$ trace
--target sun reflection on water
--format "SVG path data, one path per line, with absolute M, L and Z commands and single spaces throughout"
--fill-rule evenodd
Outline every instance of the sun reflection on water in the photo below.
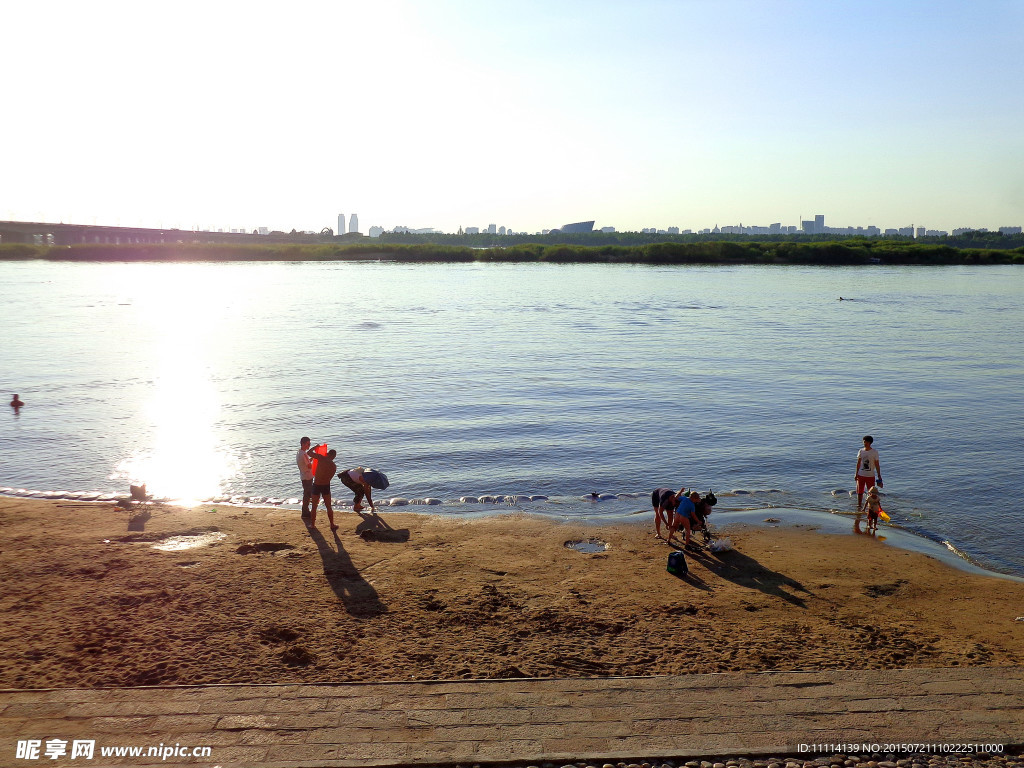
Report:
M 182 265 L 172 265 L 180 268 L 166 271 L 160 279 L 144 286 L 145 301 L 140 303 L 140 324 L 152 329 L 155 372 L 152 397 L 144 404 L 140 416 L 149 429 L 140 431 L 140 437 L 146 441 L 118 464 L 110 477 L 134 484 L 145 484 L 149 493 L 158 498 L 167 498 L 187 504 L 194 504 L 220 495 L 226 482 L 240 473 L 245 458 L 221 442 L 217 429 L 221 406 L 207 362 L 211 336 L 216 330 L 210 316 L 201 310 L 208 287 L 192 281 L 192 270 Z

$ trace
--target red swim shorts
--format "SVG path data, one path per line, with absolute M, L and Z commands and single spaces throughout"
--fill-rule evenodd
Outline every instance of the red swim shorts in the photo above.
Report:
M 858 475 L 856 478 L 857 482 L 857 490 L 858 494 L 863 494 L 872 487 L 876 485 L 876 480 L 874 476 L 867 477 Z

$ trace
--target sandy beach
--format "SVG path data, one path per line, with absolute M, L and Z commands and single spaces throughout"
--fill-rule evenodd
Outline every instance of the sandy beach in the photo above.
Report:
M 734 551 L 690 556 L 690 577 L 681 580 L 665 571 L 668 546 L 654 538 L 651 524 L 596 526 L 562 524 L 521 514 L 466 521 L 425 514 L 338 515 L 340 529 L 334 538 L 321 511 L 317 529 L 309 531 L 295 510 L 149 506 L 126 510 L 107 504 L 1 498 L 0 687 L 13 688 L 626 675 L 683 674 L 698 672 L 1016 665 L 1024 659 L 1024 584 L 960 572 L 925 555 L 902 551 L 867 538 L 785 529 L 739 528 L 728 530 Z M 590 554 L 568 549 L 565 542 L 593 538 L 608 543 L 606 551 Z M 181 550 L 160 550 L 182 536 L 203 536 L 204 545 Z

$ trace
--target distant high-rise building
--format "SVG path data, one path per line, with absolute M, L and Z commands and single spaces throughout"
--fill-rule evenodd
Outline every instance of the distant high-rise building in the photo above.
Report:
M 349 229 L 349 233 L 359 233 L 359 229 L 358 218 L 357 214 L 353 213 L 350 218 Z
M 489 224 L 487 228 L 487 233 L 490 234 L 496 234 L 497 232 L 497 228 L 495 224 Z
M 567 233 L 572 233 L 589 232 L 593 231 L 594 221 L 587 221 L 583 222 L 578 222 L 564 225 L 561 227 L 561 231 Z
M 345 215 L 342 213 L 338 215 L 338 224 L 337 235 L 342 235 L 346 234 Z

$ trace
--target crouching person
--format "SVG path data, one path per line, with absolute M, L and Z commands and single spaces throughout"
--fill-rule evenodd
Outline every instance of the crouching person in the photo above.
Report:
M 662 524 L 664 523 L 667 528 L 671 528 L 671 522 L 673 514 L 684 492 L 683 488 L 677 493 L 668 488 L 663 487 L 655 489 L 652 493 L 652 504 L 655 515 L 656 537 L 662 539 Z
M 671 542 L 673 536 L 681 526 L 684 530 L 684 546 L 688 546 L 691 541 L 691 530 L 702 526 L 697 510 L 697 505 L 701 503 L 700 494 L 693 490 L 688 496 L 680 495 L 676 509 L 670 516 L 668 541 Z

